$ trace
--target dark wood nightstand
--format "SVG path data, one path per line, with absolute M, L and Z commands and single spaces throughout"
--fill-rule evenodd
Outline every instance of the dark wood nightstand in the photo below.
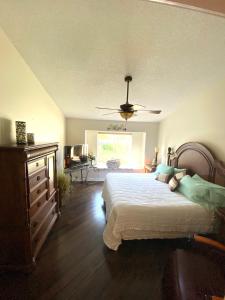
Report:
M 217 220 L 218 220 L 218 234 L 217 232 L 218 239 L 220 242 L 225 243 L 225 207 L 221 208 L 216 209 L 216 212 L 215 212 Z
M 151 164 L 146 164 L 144 167 L 145 174 L 146 173 L 151 173 L 155 171 L 156 170 L 156 166 L 152 166 Z

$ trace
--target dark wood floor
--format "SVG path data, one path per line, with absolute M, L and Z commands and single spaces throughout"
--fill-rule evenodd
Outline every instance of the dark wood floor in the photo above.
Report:
M 169 254 L 176 246 L 181 246 L 182 242 L 170 241 L 149 240 L 145 241 L 127 241 L 122 244 L 117 252 L 111 251 L 104 246 L 102 236 L 105 224 L 105 218 L 101 193 L 102 183 L 94 184 L 75 184 L 71 195 L 62 211 L 62 216 L 57 222 L 42 250 L 39 257 L 37 266 L 34 272 L 28 275 L 16 274 L 0 274 L 0 300 L 41 299 L 68 300 L 66 299 L 83 300 L 107 299 L 105 300 L 140 299 L 158 300 L 162 299 L 162 290 L 161 286 L 164 267 Z

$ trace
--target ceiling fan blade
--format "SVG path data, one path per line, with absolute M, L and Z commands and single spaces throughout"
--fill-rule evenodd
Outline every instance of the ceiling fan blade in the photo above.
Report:
M 110 115 L 115 114 L 120 112 L 118 111 L 115 112 L 103 114 L 105 116 L 106 115 Z
M 155 114 L 159 114 L 163 111 L 159 110 L 149 110 L 149 113 Z
M 145 106 L 140 104 L 134 104 L 133 106 L 137 107 L 141 107 L 145 108 Z
M 111 108 L 101 107 L 97 107 L 95 108 L 100 109 L 113 110 L 117 110 L 117 111 L 119 110 L 115 108 Z
M 153 114 L 159 114 L 163 111 L 159 110 L 137 110 L 140 112 L 144 111 L 145 113 L 145 111 Z

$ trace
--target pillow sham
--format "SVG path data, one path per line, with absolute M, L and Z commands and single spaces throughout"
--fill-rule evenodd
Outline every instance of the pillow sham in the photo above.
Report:
M 182 172 L 186 175 L 187 175 L 187 169 L 184 169 L 174 168 L 174 174 L 176 174 Z
M 170 180 L 169 183 L 169 187 L 172 192 L 176 190 L 177 189 L 179 185 L 179 180 L 175 177 L 177 176 L 173 176 Z
M 186 172 L 182 171 L 180 172 L 175 174 L 174 177 L 176 177 L 176 178 L 179 182 L 185 175 L 186 177 Z
M 155 179 L 164 183 L 168 183 L 171 177 L 171 175 L 167 174 L 160 173 L 159 175 L 158 173 Z
M 156 169 L 155 173 L 158 174 L 162 174 L 160 173 L 164 174 L 167 174 L 173 176 L 174 172 L 174 167 L 165 165 L 166 164 L 159 164 Z
M 170 179 L 169 183 L 169 187 L 171 191 L 175 191 L 178 188 L 180 180 L 186 175 L 186 172 L 182 171 L 178 173 L 177 173 Z
M 225 205 L 225 188 L 224 191 L 216 187 L 213 187 L 208 185 L 203 182 L 201 182 L 192 177 L 188 175 L 186 175 L 181 179 L 180 184 L 178 188 L 178 191 L 182 193 L 184 195 L 190 200 L 201 205 L 201 206 L 214 210 L 219 207 L 224 207 Z

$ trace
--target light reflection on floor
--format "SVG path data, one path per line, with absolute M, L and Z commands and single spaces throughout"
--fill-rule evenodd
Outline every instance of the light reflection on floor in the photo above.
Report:
M 99 190 L 92 194 L 93 210 L 93 216 L 97 223 L 101 224 L 101 227 L 104 223 L 105 225 L 105 217 L 104 206 L 104 202 L 102 196 L 102 189 Z

